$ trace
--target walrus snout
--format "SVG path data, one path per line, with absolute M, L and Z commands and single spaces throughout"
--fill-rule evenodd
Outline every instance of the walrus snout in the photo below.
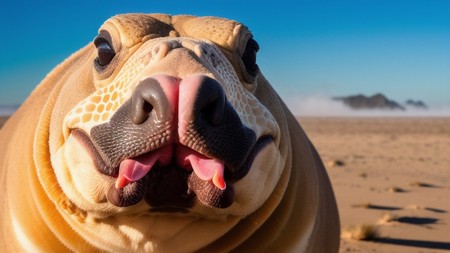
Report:
M 182 78 L 159 74 L 145 78 L 136 85 L 129 100 L 123 104 L 107 123 L 93 127 L 90 134 L 93 144 L 95 151 L 99 172 L 116 178 L 116 183 L 108 191 L 108 198 L 113 205 L 126 206 L 135 204 L 145 197 L 146 201 L 154 207 L 191 207 L 194 194 L 201 203 L 208 206 L 224 208 L 232 204 L 234 197 L 233 183 L 246 175 L 258 151 L 272 140 L 268 135 L 257 140 L 255 132 L 243 124 L 237 112 L 229 102 L 219 81 L 209 76 L 196 74 Z
M 131 100 L 128 105 L 130 115 L 121 115 L 121 117 L 130 117 L 134 125 L 127 127 L 142 131 L 147 131 L 151 128 L 146 126 L 167 126 L 162 134 L 167 136 L 168 143 L 179 143 L 195 150 L 207 156 L 216 158 L 227 162 L 227 166 L 233 171 L 237 170 L 243 163 L 251 148 L 256 142 L 255 132 L 242 123 L 239 116 L 228 100 L 220 82 L 215 79 L 205 75 L 194 74 L 183 79 L 167 75 L 155 75 L 142 80 L 133 91 Z

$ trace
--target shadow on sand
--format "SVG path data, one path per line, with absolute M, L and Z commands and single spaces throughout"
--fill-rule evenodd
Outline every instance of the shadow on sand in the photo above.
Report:
M 403 208 L 399 207 L 388 206 L 376 205 L 370 204 L 366 207 L 369 209 L 381 210 L 392 211 L 400 210 Z
M 414 240 L 406 239 L 392 238 L 378 237 L 374 239 L 375 242 L 405 246 L 424 248 L 433 249 L 446 250 L 450 250 L 450 241 L 448 242 L 429 241 L 421 240 Z M 400 217 L 395 219 L 395 221 L 408 224 L 417 225 L 428 225 L 437 223 L 439 219 L 426 217 L 411 217 L 406 216 Z
M 423 240 L 410 240 L 406 239 L 390 238 L 386 238 L 380 237 L 382 238 L 378 238 L 374 239 L 375 242 L 405 246 L 424 248 L 430 249 L 449 250 L 450 248 L 450 242 L 425 241 Z
M 442 209 L 435 208 L 431 208 L 427 207 L 424 209 L 430 211 L 437 213 L 447 213 L 447 211 Z
M 408 217 L 404 216 L 406 217 L 400 217 L 395 219 L 395 221 L 402 223 L 410 224 L 415 225 L 425 225 L 434 224 L 439 220 L 435 218 L 421 217 Z

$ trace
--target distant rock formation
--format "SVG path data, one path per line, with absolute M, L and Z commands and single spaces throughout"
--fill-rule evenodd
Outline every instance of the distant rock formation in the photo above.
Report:
M 342 101 L 346 105 L 353 109 L 381 109 L 396 110 L 400 110 L 404 111 L 406 107 L 404 107 L 395 101 L 388 99 L 384 94 L 378 93 L 372 96 L 366 96 L 361 94 L 357 95 L 353 95 L 344 97 L 334 97 L 333 99 L 338 101 Z
M 406 106 L 409 107 L 417 109 L 428 109 L 428 107 L 424 102 L 420 100 L 416 100 L 408 99 L 405 103 Z

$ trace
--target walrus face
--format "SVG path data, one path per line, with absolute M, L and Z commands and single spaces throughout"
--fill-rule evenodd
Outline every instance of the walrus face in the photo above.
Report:
M 59 183 L 65 195 L 77 208 L 98 218 L 123 214 L 155 214 L 181 212 L 185 215 L 213 219 L 229 216 L 245 216 L 253 212 L 264 203 L 275 187 L 283 170 L 285 160 L 280 153 L 280 129 L 272 114 L 258 99 L 254 93 L 262 77 L 256 62 L 256 54 L 259 48 L 249 31 L 243 26 L 235 22 L 221 19 L 206 19 L 183 16 L 170 20 L 146 15 L 125 15 L 112 18 L 102 26 L 92 48 L 92 56 L 87 64 L 91 64 L 93 76 L 85 79 L 91 81 L 92 93 L 76 104 L 64 117 L 62 144 L 52 156 L 52 163 Z

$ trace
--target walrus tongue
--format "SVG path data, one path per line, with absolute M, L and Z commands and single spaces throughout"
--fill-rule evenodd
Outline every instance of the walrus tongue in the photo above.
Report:
M 159 157 L 155 155 L 149 156 L 138 159 L 126 159 L 122 161 L 120 165 L 118 177 L 115 185 L 118 189 L 122 188 L 133 182 L 137 181 L 144 177 L 151 169 L 157 161 Z
M 162 166 L 166 166 L 170 163 L 173 151 L 173 149 L 171 146 L 167 146 L 153 152 L 139 156 L 134 158 L 126 159 L 120 163 L 118 177 L 116 181 L 115 186 L 119 189 L 124 187 L 131 183 L 139 180 L 145 176 L 154 166 L 158 162 Z
M 191 154 L 186 157 L 184 161 L 189 161 L 195 174 L 201 179 L 207 181 L 212 181 L 215 186 L 222 190 L 226 189 L 226 184 L 224 180 L 224 165 L 222 162 L 212 159 Z
M 186 169 L 192 168 L 194 172 L 201 180 L 210 181 L 217 187 L 222 190 L 226 189 L 226 184 L 224 178 L 224 163 L 220 161 L 207 157 L 186 147 L 179 147 L 177 151 L 176 158 L 178 165 Z M 117 179 L 115 185 L 118 189 L 122 188 L 133 182 L 137 181 L 144 177 L 153 167 L 157 162 L 162 166 L 167 166 L 170 162 L 172 154 L 172 150 L 168 150 L 168 146 L 157 151 L 131 159 L 126 159 L 121 162 Z

